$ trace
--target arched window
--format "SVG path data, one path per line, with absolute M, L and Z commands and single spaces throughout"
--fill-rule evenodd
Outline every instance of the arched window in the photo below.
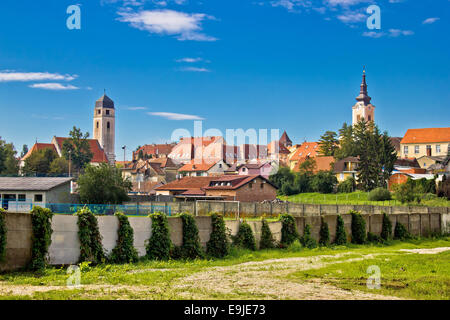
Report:
M 372 120 L 370 114 L 368 117 L 368 121 L 371 121 Z
M 99 126 L 99 122 L 96 122 L 96 127 L 98 130 Z

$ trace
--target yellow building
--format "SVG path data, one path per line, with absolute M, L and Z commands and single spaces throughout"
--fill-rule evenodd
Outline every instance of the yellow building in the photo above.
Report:
M 433 156 L 446 156 L 450 148 L 450 128 L 425 128 L 421 129 L 408 129 L 401 142 L 401 158 L 420 158 L 426 156 L 430 157 Z
M 356 181 L 357 177 L 357 171 L 356 171 L 359 160 L 357 157 L 348 157 L 334 163 L 334 169 L 333 171 L 339 183 L 344 181 L 349 177 L 353 177 Z

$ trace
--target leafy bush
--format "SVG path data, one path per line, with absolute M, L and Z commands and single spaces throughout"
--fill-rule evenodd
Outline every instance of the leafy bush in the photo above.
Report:
M 317 241 L 311 237 L 311 232 L 310 230 L 311 228 L 309 224 L 306 224 L 304 228 L 304 233 L 300 240 L 301 244 L 305 247 L 310 249 L 318 247 L 317 246 Z
M 283 247 L 287 247 L 288 246 L 296 240 L 299 239 L 299 234 L 296 227 L 295 218 L 292 216 L 288 214 L 283 214 L 279 216 L 282 223 L 281 239 L 281 243 L 280 243 Z
M 99 230 L 98 223 L 97 219 L 90 209 L 84 207 L 76 212 L 75 215 L 78 216 L 77 224 L 79 229 L 78 234 L 80 242 L 80 255 L 79 262 L 89 261 L 95 264 L 105 261 L 106 257 L 104 250 L 102 246 L 102 238 Z
M 212 231 L 210 235 L 210 239 L 207 243 L 207 254 L 212 257 L 221 258 L 225 257 L 229 252 L 229 245 L 227 239 L 225 223 L 223 217 L 223 216 L 214 213 L 211 215 L 212 223 Z
M 332 171 L 320 171 L 312 177 L 310 185 L 311 185 L 311 189 L 315 192 L 324 193 L 332 193 L 334 189 L 334 187 L 337 183 L 337 179 L 335 175 Z
M 439 186 L 437 190 L 437 195 L 440 197 L 446 197 L 449 201 L 450 199 L 450 179 L 448 178 L 444 175 L 442 180 L 439 184 Z
M 355 191 L 356 189 L 356 181 L 353 177 L 349 176 L 346 180 L 338 184 L 337 191 L 339 193 L 351 193 Z
M 364 244 L 366 240 L 366 224 L 364 219 L 360 213 L 355 211 L 350 211 L 352 218 L 351 228 L 352 232 L 352 243 L 359 244 Z
M 374 234 L 370 232 L 367 235 L 367 241 L 371 243 L 383 243 L 384 241 L 381 236 Z
M 5 218 L 6 220 L 6 211 L 2 208 L 0 208 L 0 262 L 4 261 L 6 256 L 6 252 L 7 234 Z
M 407 230 L 404 225 L 398 222 L 397 221 L 394 231 L 394 239 L 399 240 L 407 240 L 412 238 L 412 236 Z
M 347 244 L 347 234 L 345 230 L 345 227 L 343 218 L 339 215 L 337 217 L 336 231 L 336 235 L 334 243 L 337 245 L 343 245 Z
M 383 213 L 382 230 L 380 235 L 382 239 L 387 241 L 388 240 L 392 238 L 392 224 L 387 214 L 385 213 Z
M 201 247 L 198 228 L 195 219 L 192 215 L 187 213 L 180 214 L 183 224 L 183 244 L 181 248 L 181 257 L 184 259 L 190 259 L 203 258 L 204 254 Z
M 235 246 L 245 248 L 251 250 L 256 250 L 256 244 L 254 236 L 250 226 L 245 222 L 244 222 L 240 224 L 239 229 L 237 234 L 234 238 L 234 244 Z
M 379 187 L 381 188 L 377 188 L 369 192 L 368 196 L 368 200 L 371 201 L 382 201 L 391 200 L 391 194 L 389 190 Z
M 323 216 L 321 219 L 320 237 L 319 244 L 322 246 L 328 246 L 330 242 L 330 234 L 329 230 L 328 223 L 324 221 Z
M 148 243 L 146 246 L 147 257 L 152 260 L 169 260 L 173 246 L 170 237 L 170 232 L 168 224 L 167 216 L 163 213 L 158 212 L 150 215 L 152 222 L 152 233 Z
M 270 249 L 275 247 L 274 242 L 275 242 L 271 231 L 269 226 L 266 220 L 262 219 L 261 235 L 260 244 L 260 249 Z
M 32 228 L 33 232 L 32 237 L 32 254 L 31 261 L 29 265 L 29 268 L 36 271 L 45 269 L 47 262 L 48 249 L 51 243 L 51 236 L 53 231 L 51 227 L 51 222 L 53 214 L 50 209 L 44 208 L 38 206 L 34 206 L 31 212 L 32 218 Z
M 406 203 L 413 202 L 416 197 L 414 189 L 412 185 L 407 183 L 405 183 L 401 184 L 395 185 L 394 189 L 394 193 L 396 200 L 400 201 L 402 204 Z
M 287 247 L 287 250 L 291 252 L 300 252 L 303 248 L 299 240 L 300 239 L 297 239 Z
M 130 263 L 138 261 L 138 253 L 134 246 L 134 231 L 130 224 L 127 216 L 120 212 L 116 212 L 115 215 L 118 218 L 119 222 L 118 236 L 117 243 L 115 247 L 112 251 L 110 258 L 111 262 L 116 263 Z

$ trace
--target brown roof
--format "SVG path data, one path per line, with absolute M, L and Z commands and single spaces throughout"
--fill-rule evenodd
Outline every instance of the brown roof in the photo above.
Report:
M 152 158 L 154 159 L 149 159 L 147 160 L 151 163 L 159 163 L 161 166 L 161 168 L 177 168 L 181 166 L 182 165 L 175 164 L 173 160 L 169 158 Z
M 283 144 L 281 140 L 279 141 L 273 141 L 267 146 L 269 154 L 272 154 L 276 152 L 277 150 L 275 150 L 276 143 L 278 143 L 278 152 L 280 154 L 290 154 L 290 152 L 288 148 Z
M 293 155 L 290 158 L 291 161 L 294 161 L 299 160 L 306 157 L 311 157 L 309 158 L 315 157 L 319 155 L 319 144 L 316 142 L 304 142 L 301 146 L 297 148 Z
M 416 158 L 398 158 L 395 163 L 396 166 L 400 166 L 411 167 L 420 168 L 420 166 Z
M 311 158 L 315 160 L 316 164 L 316 166 L 314 170 L 314 174 L 320 171 L 328 171 L 333 169 L 331 165 L 335 162 L 335 158 L 331 156 L 318 156 L 320 157 Z M 305 162 L 307 158 L 304 158 L 299 160 L 296 166 L 294 167 L 293 171 L 294 171 L 298 172 L 300 169 L 300 165 L 304 162 Z
M 182 190 L 197 189 L 202 188 L 208 186 L 210 181 L 218 178 L 216 177 L 183 177 L 182 179 L 176 180 L 171 182 L 167 184 L 156 188 L 156 190 L 161 190 L 159 191 L 168 190 Z
M 207 171 L 213 167 L 217 162 L 215 161 L 203 161 L 200 163 L 195 163 L 200 161 L 192 160 L 191 159 L 190 163 L 184 165 L 177 171 L 184 172 L 192 172 L 203 171 Z
M 282 143 L 284 145 L 292 145 L 292 141 L 291 140 L 288 136 L 286 132 L 287 131 L 284 131 L 280 139 L 280 143 Z
M 108 162 L 107 156 L 97 140 L 95 139 L 88 139 L 89 145 L 90 145 L 90 149 L 93 154 L 93 158 L 92 158 L 91 162 L 96 163 Z M 69 139 L 70 138 L 60 137 L 55 137 L 55 138 L 60 150 L 62 150 L 62 147 L 65 140 Z
M 260 178 L 265 181 L 269 184 L 276 188 L 273 184 L 269 182 L 269 180 L 259 175 L 244 175 L 246 176 L 238 175 L 231 175 L 227 176 L 222 176 L 217 178 L 210 181 L 208 186 L 203 189 L 210 190 L 234 190 L 239 188 L 256 179 L 256 178 Z M 219 184 L 217 186 L 214 184 Z
M 150 145 L 145 145 L 136 150 L 135 155 L 139 154 L 140 150 L 142 150 L 144 154 L 151 155 L 158 155 L 162 154 L 166 155 L 170 154 L 170 153 L 175 145 L 176 144 L 154 144 Z
M 30 157 L 33 152 L 46 149 L 51 149 L 57 152 L 57 151 L 54 145 L 50 143 L 35 143 L 33 147 L 28 151 L 26 155 L 23 156 L 21 160 L 23 161 Z
M 402 144 L 423 143 L 450 142 L 450 127 L 445 128 L 434 128 L 412 129 L 408 129 L 406 133 L 401 142 Z

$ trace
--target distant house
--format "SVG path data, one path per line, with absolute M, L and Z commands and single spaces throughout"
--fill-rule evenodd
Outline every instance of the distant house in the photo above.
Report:
M 417 160 L 421 168 L 428 170 L 428 169 L 434 165 L 438 164 L 443 164 L 446 159 L 446 156 L 423 156 L 417 159 Z
M 268 178 L 272 173 L 274 169 L 270 162 L 263 162 L 259 163 L 250 163 L 239 166 L 238 171 L 237 169 L 239 175 L 260 175 L 266 178 Z
M 318 156 L 320 156 L 319 147 L 319 143 L 315 142 L 305 142 L 299 146 L 295 146 L 290 150 L 293 150 L 289 156 L 289 162 L 291 171 L 292 170 L 298 165 L 299 161 L 303 161 L 307 158 L 314 158 Z
M 434 179 L 436 175 L 430 174 L 420 174 L 414 173 L 398 172 L 393 174 L 392 174 L 388 181 L 388 187 L 390 191 L 394 190 L 394 186 L 400 184 L 407 183 L 408 179 L 417 180 L 425 178 L 425 179 L 430 180 Z
M 135 160 L 130 163 L 122 168 L 122 175 L 125 179 L 129 179 L 133 185 L 133 193 L 143 193 L 147 194 L 152 191 L 155 186 L 166 183 L 166 176 L 165 172 L 161 167 L 161 163 L 152 163 L 148 160 Z
M 188 164 L 194 159 L 203 160 L 208 162 L 223 159 L 223 151 L 224 141 L 223 137 L 219 136 L 213 136 L 209 137 L 191 137 L 181 138 L 178 144 L 174 146 L 169 156 L 175 163 Z
M 413 129 L 408 129 L 405 135 L 401 141 L 401 158 L 420 158 L 424 156 L 446 156 L 450 148 L 450 127 L 448 128 L 435 128 Z
M 47 205 L 53 203 L 70 203 L 71 185 L 72 178 L 40 177 L 0 177 L 0 199 L 1 207 L 11 212 L 26 212 L 30 211 L 33 205 L 45 207 Z
M 335 158 L 331 156 L 317 156 L 319 157 L 311 158 L 306 158 L 300 159 L 297 163 L 297 164 L 293 169 L 293 171 L 298 172 L 300 171 L 300 167 L 302 163 L 309 159 L 313 159 L 314 160 L 316 165 L 313 171 L 314 175 L 320 171 L 328 171 L 333 170 L 333 163 L 335 162 Z
M 394 167 L 393 174 L 399 172 L 417 174 L 424 174 L 426 173 L 426 169 L 421 168 L 417 159 L 413 158 L 400 158 L 395 162 Z
M 352 177 L 357 180 L 357 168 L 359 161 L 360 160 L 356 157 L 348 157 L 334 163 L 334 166 L 333 171 L 335 174 L 338 181 L 338 182 L 342 182 L 346 180 L 348 177 Z
M 155 144 L 145 145 L 139 148 L 135 151 L 133 153 L 133 160 L 137 160 L 139 159 L 139 155 L 142 154 L 143 158 L 147 159 L 160 158 L 167 158 L 172 151 L 172 149 L 176 146 L 175 142 L 170 144 Z
M 218 177 L 186 177 L 156 188 L 155 190 L 157 195 L 171 195 L 180 200 L 198 200 L 202 199 L 221 200 L 252 202 L 267 200 L 272 200 L 276 198 L 276 192 L 277 188 L 273 185 L 265 178 L 261 176 L 251 176 L 226 175 Z
M 229 165 L 222 160 L 214 161 L 204 161 L 199 163 L 195 160 L 191 160 L 190 162 L 184 165 L 178 169 L 179 176 L 184 177 L 189 176 L 193 177 L 206 176 L 214 176 L 223 175 L 225 171 L 229 169 Z

